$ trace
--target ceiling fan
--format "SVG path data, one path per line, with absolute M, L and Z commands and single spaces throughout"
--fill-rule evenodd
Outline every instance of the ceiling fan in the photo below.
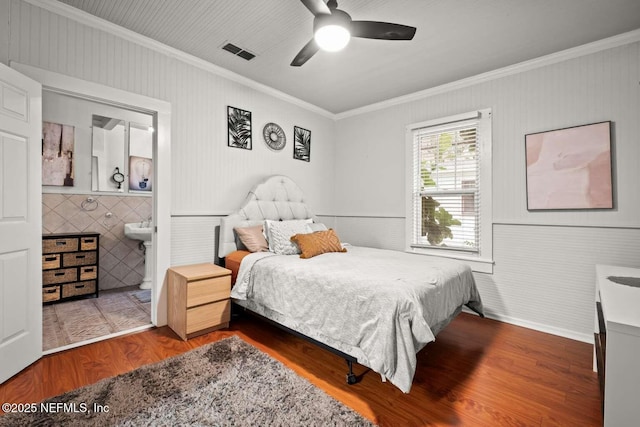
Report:
M 326 3 L 322 0 L 300 0 L 311 12 L 315 16 L 313 25 L 314 31 L 314 38 L 305 45 L 292 61 L 291 66 L 300 66 L 307 62 L 318 50 L 337 51 L 345 47 L 351 37 L 387 40 L 411 40 L 414 36 L 416 31 L 415 27 L 392 23 L 372 21 L 353 21 L 348 13 L 338 9 L 337 0 L 330 0 Z

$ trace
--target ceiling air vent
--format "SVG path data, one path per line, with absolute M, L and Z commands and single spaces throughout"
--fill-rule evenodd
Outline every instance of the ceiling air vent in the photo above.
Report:
M 243 49 L 230 43 L 227 43 L 221 48 L 229 52 L 246 60 L 250 60 L 254 58 L 256 56 L 255 55 L 246 50 Z

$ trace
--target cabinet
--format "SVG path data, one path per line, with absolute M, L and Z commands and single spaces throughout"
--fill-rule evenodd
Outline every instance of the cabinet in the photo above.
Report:
M 173 267 L 170 268 L 167 274 L 168 288 L 168 324 L 183 340 L 218 329 L 228 327 L 230 319 L 230 305 L 231 271 L 210 263 Z
M 88 296 L 98 296 L 99 233 L 75 233 L 73 234 L 53 234 L 43 235 L 42 242 L 42 272 L 43 282 L 42 295 L 43 303 L 55 303 L 71 299 Z
M 640 391 L 640 287 L 617 283 L 609 279 L 610 277 L 629 278 L 640 278 L 640 269 L 601 265 L 597 265 L 596 270 L 597 279 L 596 294 L 595 350 L 597 370 L 603 396 L 604 426 L 636 426 L 640 417 L 640 406 L 638 402 Z

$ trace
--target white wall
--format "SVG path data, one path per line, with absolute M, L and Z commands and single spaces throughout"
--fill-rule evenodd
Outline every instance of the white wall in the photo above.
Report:
M 214 229 L 201 229 L 202 218 L 223 216 L 237 208 L 252 186 L 261 178 L 274 174 L 288 175 L 298 183 L 309 196 L 309 203 L 317 214 L 333 212 L 333 197 L 334 121 L 328 116 L 280 97 L 274 96 L 220 76 L 198 63 L 136 44 L 130 40 L 92 27 L 20 0 L 0 3 L 0 17 L 10 16 L 10 29 L 0 24 L 0 60 L 6 63 L 13 61 L 170 102 L 172 106 L 172 229 L 177 223 L 184 232 L 214 238 Z M 251 151 L 227 147 L 226 109 L 229 104 L 252 112 L 253 147 Z M 312 131 L 311 163 L 294 160 L 292 137 L 294 124 Z M 287 146 L 280 152 L 271 152 L 262 141 L 262 127 L 269 122 L 279 123 L 287 135 Z M 199 250 L 181 239 L 174 239 L 171 250 L 173 264 L 188 260 L 187 255 Z M 203 254 L 211 249 L 206 245 L 201 247 Z M 205 258 L 212 261 L 214 254 L 208 253 Z
M 0 4 L 0 62 L 8 65 L 9 57 L 9 40 L 10 28 L 9 24 L 10 16 L 10 4 L 6 1 L 2 1 Z
M 405 125 L 482 108 L 493 108 L 493 234 L 495 267 L 493 275 L 476 275 L 488 314 L 493 317 L 588 341 L 592 340 L 595 263 L 609 263 L 640 267 L 640 169 L 638 163 L 640 155 L 640 44 L 638 42 L 440 93 L 385 108 L 353 115 L 346 114 L 336 125 L 336 190 L 337 225 L 341 238 L 350 242 L 402 250 L 404 242 L 405 172 L 404 156 Z M 530 212 L 526 209 L 524 134 L 596 122 L 613 121 L 615 209 L 598 211 Z
M 99 30 L 19 0 L 0 2 L 1 23 L 10 15 L 10 30 L 0 24 L 0 62 L 15 61 L 171 102 L 172 106 L 172 264 L 211 260 L 214 256 L 213 229 L 220 217 L 236 208 L 256 180 L 271 174 L 289 174 L 305 191 L 315 212 L 332 221 L 344 241 L 402 250 L 404 242 L 404 125 L 482 108 L 493 108 L 493 226 L 495 274 L 476 276 L 489 316 L 589 341 L 593 323 L 594 263 L 601 262 L 640 267 L 640 167 L 640 145 L 636 139 L 640 132 L 640 43 L 635 43 L 491 80 L 335 121 L 327 115 L 224 77 L 178 56 L 143 47 L 125 38 Z M 605 120 L 614 121 L 615 210 L 593 212 L 527 212 L 525 203 L 524 134 Z M 226 147 L 226 108 L 230 104 L 253 112 L 254 140 L 251 152 Z M 292 160 L 291 135 L 294 124 L 312 130 L 311 163 Z M 276 122 L 286 130 L 288 141 L 284 152 L 270 152 L 261 140 L 261 129 L 266 122 Z

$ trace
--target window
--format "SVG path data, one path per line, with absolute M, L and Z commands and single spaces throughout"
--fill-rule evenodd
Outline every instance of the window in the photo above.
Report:
M 432 121 L 414 124 L 407 127 L 409 169 L 408 174 L 407 251 L 491 262 L 491 110 L 482 110 Z

